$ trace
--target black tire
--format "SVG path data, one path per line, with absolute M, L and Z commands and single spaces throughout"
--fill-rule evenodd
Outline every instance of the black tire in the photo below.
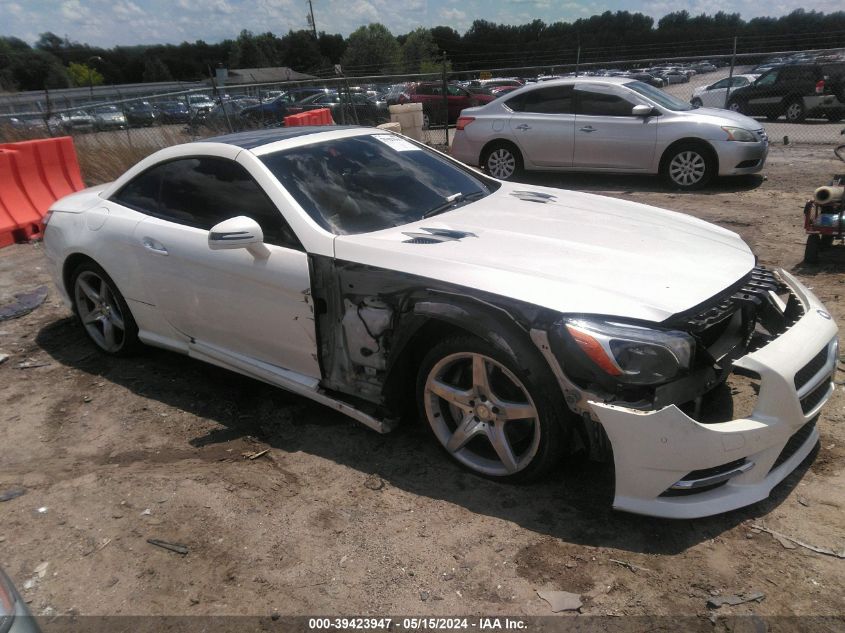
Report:
M 694 98 L 690 101 L 691 105 L 695 107 L 699 107 L 699 108 L 703 106 L 703 102 L 698 98 Z
M 68 290 L 73 304 L 73 312 L 88 337 L 102 353 L 114 356 L 125 356 L 134 353 L 140 345 L 138 337 L 138 327 L 124 298 L 109 275 L 97 264 L 89 260 L 79 265 L 72 273 Z M 93 295 L 85 290 L 93 291 Z
M 524 164 L 522 156 L 519 150 L 513 144 L 505 142 L 499 142 L 490 145 L 485 149 L 481 158 L 481 165 L 488 175 L 501 180 L 512 180 L 521 176 L 524 169 Z
M 416 398 L 420 416 L 437 442 L 450 457 L 468 471 L 496 481 L 521 482 L 534 480 L 561 464 L 563 449 L 573 432 L 572 415 L 566 407 L 559 386 L 541 357 L 530 349 L 521 350 L 517 344 L 519 360 L 512 350 L 469 335 L 459 335 L 440 342 L 427 353 L 419 368 L 416 387 Z M 461 404 L 455 404 L 431 391 L 433 384 L 461 389 Z M 476 363 L 483 361 L 485 384 L 479 389 L 474 388 Z M 510 459 L 501 458 L 500 449 L 495 448 L 494 439 L 504 437 Z M 534 417 L 504 419 L 509 409 L 512 416 L 527 412 L 534 413 Z M 461 428 L 469 430 L 461 436 Z
M 804 120 L 806 116 L 806 110 L 802 99 L 797 98 L 789 101 L 784 108 L 784 113 L 788 122 L 800 122 Z
M 741 114 L 747 114 L 746 107 L 744 103 L 738 99 L 731 99 L 727 105 L 727 109 Z
M 807 237 L 804 256 L 804 263 L 812 265 L 817 264 L 821 244 L 821 240 L 819 234 L 812 234 Z
M 689 142 L 679 144 L 669 148 L 664 155 L 661 164 L 660 173 L 666 184 L 673 189 L 690 190 L 700 189 L 708 184 L 713 178 L 717 169 L 717 164 L 711 149 L 701 143 Z

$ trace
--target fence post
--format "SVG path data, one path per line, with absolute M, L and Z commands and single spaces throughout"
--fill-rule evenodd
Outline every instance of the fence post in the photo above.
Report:
M 737 45 L 737 41 L 738 37 L 734 36 L 733 41 L 733 50 L 731 59 L 731 63 L 729 76 L 729 80 L 733 77 L 736 58 Z M 726 110 L 728 107 L 728 103 L 731 91 L 731 82 L 729 81 L 728 87 L 726 93 L 724 107 Z
M 448 86 L 446 64 L 446 55 L 444 51 L 442 58 L 442 91 L 443 99 L 444 121 L 444 144 L 447 149 L 449 145 L 449 123 L 448 94 Z M 431 120 L 429 125 L 431 127 Z
M 52 108 L 50 99 L 49 90 L 45 87 L 44 91 L 45 93 L 45 104 L 44 121 L 47 132 L 50 137 L 53 137 L 54 135 L 49 122 L 51 115 Z

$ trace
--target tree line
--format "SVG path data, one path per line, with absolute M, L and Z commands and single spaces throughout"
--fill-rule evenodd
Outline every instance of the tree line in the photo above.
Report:
M 47 32 L 31 45 L 16 37 L 0 36 L 0 91 L 49 89 L 92 85 L 204 79 L 217 67 L 242 68 L 281 66 L 322 77 L 334 75 L 334 64 L 341 64 L 346 75 L 438 72 L 445 62 L 454 71 L 574 64 L 576 57 L 583 63 L 617 60 L 724 54 L 731 53 L 734 37 L 738 37 L 738 52 L 757 53 L 845 46 L 845 10 L 828 14 L 800 9 L 779 18 L 763 17 L 743 20 L 737 12 L 692 16 L 686 10 L 667 14 L 656 23 L 650 16 L 625 11 L 607 12 L 571 22 L 545 23 L 539 19 L 523 25 L 505 25 L 477 19 L 463 35 L 450 26 L 423 28 L 395 36 L 381 23 L 362 26 L 347 37 L 321 32 L 316 37 L 308 30 L 291 31 L 281 36 L 269 32 L 257 34 L 244 30 L 235 38 L 212 44 L 201 40 L 174 44 L 104 48 L 72 41 Z

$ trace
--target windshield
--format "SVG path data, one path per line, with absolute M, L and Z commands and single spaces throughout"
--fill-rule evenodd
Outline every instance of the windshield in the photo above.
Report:
M 687 111 L 693 109 L 692 105 L 681 100 L 667 93 L 660 89 L 639 81 L 636 81 L 625 84 L 626 87 L 658 104 L 666 109 L 674 111 Z
M 422 146 L 390 133 L 374 133 L 299 147 L 262 156 L 261 160 L 306 212 L 319 224 L 330 232 L 340 235 L 366 233 L 419 221 L 427 213 L 442 206 L 452 198 L 456 205 L 480 199 L 499 187 L 497 182 L 457 165 Z

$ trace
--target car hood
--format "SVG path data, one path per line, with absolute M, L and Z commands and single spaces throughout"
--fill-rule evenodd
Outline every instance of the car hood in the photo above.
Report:
M 588 313 L 660 321 L 700 304 L 738 281 L 753 268 L 756 258 L 737 234 L 686 215 L 613 198 L 569 191 L 504 183 L 494 195 L 426 220 L 376 232 L 335 237 L 336 258 L 497 294 L 564 313 Z M 407 233 L 429 233 L 425 229 L 465 232 L 473 235 L 441 243 L 411 243 Z
M 762 125 L 754 119 L 745 115 L 730 110 L 707 107 L 703 107 L 685 111 L 673 112 L 673 115 L 677 115 L 692 116 L 698 118 L 702 122 L 711 123 L 717 125 L 732 125 L 744 128 L 752 131 L 761 129 Z

